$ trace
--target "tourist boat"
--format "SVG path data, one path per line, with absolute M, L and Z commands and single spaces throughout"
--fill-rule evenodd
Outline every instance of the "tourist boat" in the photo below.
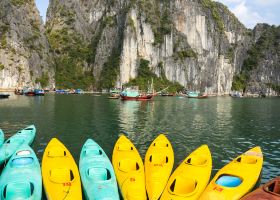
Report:
M 274 179 L 265 184 L 251 193 L 245 196 L 242 200 L 280 200 L 280 177 L 278 177 Z
M 24 90 L 16 89 L 15 88 L 14 94 L 17 95 L 23 95 L 24 94 L 23 91 Z
M 120 96 L 122 100 L 151 100 L 153 97 L 153 95 L 151 94 L 140 93 L 138 87 L 139 86 L 133 86 L 135 87 L 131 87 L 127 88 L 120 93 Z
M 44 90 L 40 89 L 35 89 L 34 92 L 35 92 L 35 96 L 44 96 L 45 94 Z
M 7 98 L 9 98 L 10 94 L 0 94 L 0 99 Z
M 206 98 L 209 96 L 207 94 L 203 94 L 199 92 L 190 91 L 187 93 L 187 97 L 190 98 L 198 98 L 199 99 Z

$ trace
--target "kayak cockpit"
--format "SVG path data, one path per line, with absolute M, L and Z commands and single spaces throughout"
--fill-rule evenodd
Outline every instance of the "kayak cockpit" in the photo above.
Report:
M 175 178 L 169 188 L 169 193 L 173 194 L 171 195 L 182 196 L 190 196 L 194 194 L 196 190 L 198 184 L 196 180 L 190 177 L 187 177 L 183 175 L 180 175 Z
M 280 195 L 280 181 L 278 180 L 276 180 L 271 183 L 264 185 L 264 191 L 272 193 L 279 195 Z
M 216 181 L 216 184 L 221 186 L 226 187 L 232 188 L 237 187 L 242 184 L 242 180 L 241 178 L 236 176 L 223 174 L 224 175 L 220 175 Z
M 119 163 L 118 167 L 120 171 L 125 172 L 136 171 L 140 169 L 140 167 L 137 161 L 136 160 L 134 161 L 130 159 L 122 159 Z
M 73 182 L 75 177 L 74 178 L 74 174 L 72 170 L 68 168 L 53 168 L 55 169 L 51 169 L 49 173 L 49 177 L 52 182 L 58 183 L 62 183 Z
M 156 166 L 162 166 L 164 164 L 168 163 L 169 160 L 167 156 L 165 155 L 159 154 L 155 154 L 155 153 L 151 155 L 150 154 L 149 161 L 151 162 Z
M 84 150 L 84 154 L 87 156 L 99 156 L 103 155 L 103 154 L 99 147 L 95 146 L 90 146 L 92 147 L 87 148 Z
M 5 200 L 23 199 L 28 199 L 33 195 L 34 191 L 34 187 L 33 183 L 29 182 L 12 182 L 14 183 L 10 183 L 5 186 L 3 192 L 3 196 Z
M 14 158 L 11 162 L 11 167 L 17 167 L 15 168 L 24 167 L 30 165 L 32 165 L 34 163 L 34 159 L 31 157 L 22 157 L 18 158 Z
M 185 163 L 189 165 L 198 166 L 202 166 L 206 165 L 208 160 L 206 160 L 208 159 L 202 156 L 194 155 L 196 156 L 193 156 L 187 159 L 187 161 Z
M 97 182 L 103 181 L 107 181 L 111 179 L 111 175 L 110 171 L 106 168 L 103 168 L 98 167 L 94 168 L 89 168 L 87 171 L 87 176 L 91 179 L 92 179 Z

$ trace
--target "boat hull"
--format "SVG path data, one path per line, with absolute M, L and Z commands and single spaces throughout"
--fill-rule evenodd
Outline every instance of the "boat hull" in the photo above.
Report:
M 7 161 L 13 154 L 16 150 L 17 151 L 20 146 L 24 144 L 28 144 L 30 145 L 33 141 L 35 137 L 36 131 L 36 129 L 34 125 L 33 125 L 26 127 L 26 128 L 19 131 L 4 142 L 4 143 L 0 148 L 0 165 Z
M 243 198 L 240 200 L 280 200 L 280 177 L 278 177 L 274 179 L 265 184 L 251 193 L 247 195 Z
M 112 160 L 118 183 L 124 200 L 146 200 L 145 175 L 143 162 L 137 150 L 131 141 L 126 137 L 123 134 L 118 140 L 115 145 L 113 152 Z
M 168 139 L 162 134 L 160 134 L 151 144 L 147 151 L 145 158 L 145 168 L 146 186 L 147 192 L 150 200 L 158 200 L 162 193 L 166 185 L 173 168 L 174 160 L 174 154 L 172 146 Z
M 90 139 L 88 139 L 85 144 L 84 144 L 80 155 L 79 168 L 83 187 L 86 199 L 89 200 L 100 200 L 104 199 L 117 200 L 121 199 L 119 197 L 117 183 L 113 167 L 109 159 L 104 151 L 97 143 Z
M 10 98 L 8 97 L 11 95 L 7 94 L 0 94 L 0 99 Z
M 135 100 L 140 101 L 151 100 L 153 97 L 153 95 L 148 95 L 136 97 L 132 97 L 126 96 L 121 95 L 121 99 L 124 100 Z
M 212 160 L 211 153 L 207 145 L 203 145 L 194 151 L 187 157 L 185 159 L 177 168 L 173 173 L 170 178 L 160 199 L 163 200 L 197 200 L 202 193 L 206 187 L 209 181 L 211 173 L 212 167 Z
M 82 200 L 82 194 L 80 178 L 78 168 L 71 154 L 65 146 L 57 139 L 53 138 L 48 144 L 43 155 L 42 164 L 42 171 L 43 183 L 46 194 L 48 200 L 62 200 L 60 199 L 69 200 Z
M 245 195 L 251 191 L 257 182 L 261 173 L 262 166 L 263 162 L 263 155 L 260 147 L 256 147 L 251 149 L 243 154 L 239 156 L 220 170 L 217 173 L 205 190 L 199 200 L 238 200 Z
M 40 165 L 35 153 L 27 144 L 24 144 L 15 152 L 5 167 L 1 175 L 0 181 L 0 185 L 1 195 L 1 199 L 20 199 L 37 200 L 41 200 L 42 194 L 42 182 Z

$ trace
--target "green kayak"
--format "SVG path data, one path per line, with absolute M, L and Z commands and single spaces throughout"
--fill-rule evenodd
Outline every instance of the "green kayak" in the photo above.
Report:
M 24 144 L 13 154 L 11 158 L 8 162 L 1 175 L 0 182 L 1 200 L 41 200 L 42 194 L 42 182 L 40 165 L 38 160 L 33 150 L 26 144 Z
M 101 147 L 95 142 L 91 139 L 88 139 L 84 145 L 81 152 L 80 157 L 79 168 L 82 181 L 83 188 L 85 193 L 85 198 L 88 200 L 119 200 L 118 188 L 116 179 L 112 165 L 109 159 Z
M 0 145 L 1 147 L 4 142 L 4 134 L 2 130 L 0 128 Z
M 18 131 L 15 135 L 12 136 L 4 142 L 4 143 L 0 148 L 0 165 L 7 161 L 13 154 L 16 150 L 17 151 L 20 146 L 24 144 L 28 144 L 30 145 L 33 141 L 35 137 L 36 131 L 36 129 L 34 125 L 31 125 L 22 130 Z

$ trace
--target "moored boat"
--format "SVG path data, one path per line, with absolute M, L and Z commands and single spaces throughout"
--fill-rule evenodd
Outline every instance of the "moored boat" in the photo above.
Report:
M 158 200 L 162 193 L 166 185 L 173 168 L 174 160 L 174 154 L 172 146 L 168 139 L 162 134 L 160 134 L 151 144 L 147 151 L 145 158 L 145 171 L 146 187 L 149 199 L 150 200 Z
M 190 98 L 196 98 L 201 99 L 206 98 L 209 96 L 207 94 L 193 91 L 188 91 L 187 93 L 187 97 Z
M 280 177 L 278 177 L 274 179 L 265 184 L 257 189 L 251 193 L 250 193 L 240 200 L 280 200 Z
M 45 95 L 45 91 L 41 89 L 35 89 L 34 92 L 35 92 L 35 96 L 44 96 Z
M 0 99 L 2 99 L 9 98 L 10 94 L 0 94 Z
M 87 200 L 101 200 L 106 199 L 115 200 L 119 200 L 118 188 L 116 179 L 112 164 L 104 151 L 96 142 L 89 138 L 83 146 L 80 156 L 79 168 L 83 187 L 85 196 Z
M 252 190 L 258 180 L 261 173 L 263 162 L 263 155 L 260 147 L 255 147 L 244 153 L 236 158 L 231 162 L 225 166 L 220 170 L 219 170 L 215 176 L 209 184 L 199 199 L 202 200 L 226 200 L 224 199 L 233 200 L 238 200 Z
M 146 200 L 145 175 L 143 162 L 137 150 L 131 141 L 126 137 L 123 134 L 118 140 L 115 145 L 113 152 L 112 161 L 113 165 L 116 175 L 119 186 L 124 200 Z
M 44 152 L 42 162 L 42 175 L 44 188 L 46 193 L 47 199 L 52 200 L 82 200 L 82 194 L 80 178 L 78 168 L 71 154 L 65 146 L 57 139 L 53 138 L 48 144 Z
M 135 87 L 131 87 L 127 88 L 120 93 L 120 96 L 122 100 L 150 100 L 154 97 L 153 96 L 152 94 L 144 93 L 139 92 L 139 90 L 137 86 L 133 86 Z
M 1 175 L 0 182 L 1 200 L 14 200 L 18 199 L 18 200 L 22 199 L 35 200 L 41 200 L 42 194 L 42 182 L 40 166 L 39 162 L 33 150 L 26 144 L 24 144 L 15 152 L 9 161 L 6 165 Z
M 173 173 L 168 181 L 168 182 L 160 199 L 163 200 L 197 200 L 206 187 L 209 181 L 211 173 L 212 167 L 212 160 L 211 153 L 207 145 L 203 145 L 198 148 L 189 155 L 184 160 L 177 168 Z
M 26 127 L 26 128 L 19 131 L 4 142 L 4 143 L 0 148 L 0 165 L 7 161 L 20 146 L 24 144 L 28 144 L 30 145 L 33 141 L 35 137 L 36 131 L 36 129 L 34 125 L 33 125 Z

